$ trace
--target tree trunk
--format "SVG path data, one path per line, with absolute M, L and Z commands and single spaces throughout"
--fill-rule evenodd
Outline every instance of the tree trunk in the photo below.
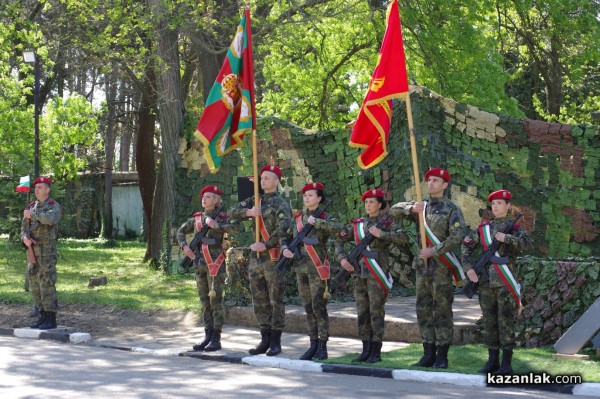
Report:
M 161 133 L 162 151 L 160 156 L 159 169 L 152 208 L 153 210 L 150 229 L 151 233 L 151 262 L 159 265 L 163 243 L 162 231 L 165 227 L 167 255 L 161 266 L 165 271 L 169 261 L 169 252 L 171 237 L 171 224 L 173 219 L 174 197 L 174 180 L 178 141 L 182 131 L 184 119 L 184 111 L 182 99 L 180 69 L 178 47 L 178 30 L 171 27 L 170 16 L 163 7 L 160 0 L 150 0 L 149 3 L 152 14 L 158 17 L 159 21 L 156 31 L 157 54 L 159 59 L 157 75 L 159 118 Z
M 105 193 L 104 208 L 104 226 L 102 230 L 102 234 L 104 238 L 113 238 L 112 203 L 112 175 L 115 152 L 116 126 L 116 110 L 117 104 L 116 100 L 117 92 L 117 63 L 113 62 L 111 74 L 107 76 L 106 83 L 106 92 L 108 108 L 106 135 L 104 142 L 105 158 L 104 195 Z
M 138 123 L 137 139 L 135 149 L 135 162 L 138 175 L 138 179 L 144 214 L 145 227 L 144 232 L 147 242 L 146 253 L 144 257 L 144 263 L 150 259 L 151 239 L 152 205 L 156 182 L 156 173 L 155 150 L 154 139 L 156 118 L 153 109 L 156 102 L 154 92 L 155 76 L 151 66 L 149 65 L 146 70 L 146 75 L 143 81 L 145 89 L 141 90 L 141 101 L 138 113 L 139 118 Z
M 562 64 L 560 60 L 560 39 L 556 37 L 551 37 L 551 46 L 548 59 L 548 79 L 546 79 L 546 111 L 554 120 L 558 120 L 560 116 L 560 108 L 562 100 L 563 84 L 563 71 Z
M 129 90 L 122 86 L 120 92 L 120 104 L 124 104 L 125 123 L 123 125 L 124 129 L 121 129 L 120 142 L 119 165 L 119 170 L 122 172 L 127 172 L 131 170 L 130 166 L 131 146 L 133 134 L 131 112 L 131 103 L 128 99 L 129 94 Z

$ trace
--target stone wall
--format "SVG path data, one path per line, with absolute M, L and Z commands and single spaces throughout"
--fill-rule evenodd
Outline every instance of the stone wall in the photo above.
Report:
M 470 228 L 476 228 L 488 211 L 486 199 L 490 192 L 503 188 L 513 192 L 513 205 L 524 214 L 521 224 L 531 235 L 534 241 L 533 256 L 519 259 L 518 268 L 524 294 L 524 309 L 517 328 L 520 342 L 528 347 L 551 343 L 573 323 L 599 294 L 600 218 L 600 132 L 598 126 L 573 126 L 514 118 L 488 112 L 444 98 L 423 87 L 411 87 L 411 100 L 421 176 L 430 167 L 445 166 L 453 176 L 448 195 L 461 207 Z M 300 188 L 308 181 L 319 181 L 325 183 L 327 196 L 334 201 L 333 211 L 344 223 L 364 213 L 360 193 L 377 186 L 385 191 L 390 202 L 412 199 L 415 191 L 404 101 L 395 102 L 387 157 L 377 167 L 361 171 L 356 162 L 359 151 L 348 146 L 349 131 L 341 129 L 324 132 L 310 131 L 274 118 L 260 118 L 257 131 L 259 139 L 259 167 L 267 163 L 276 163 L 283 169 L 282 189 L 294 209 L 301 206 Z M 237 202 L 236 176 L 252 175 L 252 155 L 248 137 L 246 146 L 226 157 L 219 172 L 211 175 L 202 157 L 201 143 L 182 140 L 180 148 L 182 159 L 177 178 L 178 203 L 176 208 L 180 222 L 200 207 L 198 193 L 205 184 L 215 184 L 223 188 L 225 201 L 229 206 Z M 393 248 L 394 279 L 406 287 L 412 287 L 414 276 L 410 265 L 415 243 L 411 248 Z M 235 237 L 238 246 L 250 242 L 252 233 Z M 412 236 L 416 235 L 414 226 L 406 226 Z
M 600 167 L 600 132 L 598 126 L 573 126 L 514 118 L 491 113 L 444 98 L 423 87 L 411 87 L 411 98 L 421 176 L 430 167 L 443 166 L 452 174 L 450 197 L 460 205 L 469 226 L 475 229 L 481 220 L 480 211 L 486 208 L 486 198 L 490 192 L 502 188 L 510 190 L 514 197 L 513 204 L 524 214 L 521 225 L 529 231 L 535 242 L 534 255 L 559 257 L 600 256 Z M 268 162 L 277 163 L 283 170 L 282 188 L 294 209 L 301 206 L 300 188 L 307 181 L 325 182 L 327 196 L 335 201 L 335 211 L 342 221 L 348 221 L 362 214 L 363 207 L 359 194 L 372 187 L 383 188 L 391 202 L 403 201 L 414 197 L 410 148 L 404 101 L 396 101 L 387 156 L 377 167 L 361 171 L 356 161 L 359 151 L 348 146 L 349 132 L 344 129 L 321 132 L 310 131 L 273 118 L 260 119 L 258 125 L 259 167 Z M 250 140 L 247 136 L 247 144 L 240 150 L 226 156 L 218 174 L 210 174 L 202 156 L 201 143 L 182 140 L 180 148 L 182 159 L 177 179 L 178 203 L 178 218 L 182 220 L 199 207 L 198 191 L 206 184 L 216 184 L 224 189 L 224 199 L 230 205 L 237 201 L 236 176 L 252 175 Z
M 104 173 L 81 173 L 78 179 L 64 182 L 54 181 L 51 190 L 51 197 L 61 204 L 63 211 L 63 216 L 60 223 L 59 232 L 61 237 L 87 238 L 98 237 L 100 233 L 104 196 Z M 11 189 L 1 196 L 9 200 L 4 204 L 0 203 L 0 215 L 3 223 L 0 223 L 0 232 L 18 235 L 26 194 L 13 193 L 17 183 L 9 177 L 0 177 L 0 182 Z M 115 197 L 113 201 L 113 223 L 116 230 L 116 216 L 127 214 L 129 219 L 132 215 L 136 215 L 127 227 L 128 231 L 139 233 L 141 224 L 140 218 L 143 213 L 141 201 L 120 201 Z M 124 186 L 129 187 L 137 184 L 137 173 L 133 172 L 113 173 L 113 183 L 115 187 Z M 119 227 L 122 234 L 126 233 L 124 226 L 125 218 L 121 218 Z M 34 196 L 32 191 L 30 196 L 33 201 Z M 130 196 L 135 199 L 135 192 Z

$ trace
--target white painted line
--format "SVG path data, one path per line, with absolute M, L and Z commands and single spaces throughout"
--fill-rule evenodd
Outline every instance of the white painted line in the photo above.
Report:
M 583 384 L 575 385 L 575 386 L 573 390 L 573 395 L 578 395 L 585 396 L 583 395 L 600 397 L 600 383 L 581 383 Z
M 148 354 L 154 354 L 155 352 L 155 350 L 141 347 L 135 347 L 131 348 L 132 353 L 133 352 L 136 352 Z
M 300 371 L 322 372 L 321 364 L 310 361 L 299 360 L 283 358 L 260 356 L 249 356 L 242 358 L 242 362 L 249 365 L 264 367 L 280 368 L 284 369 Z
M 13 331 L 14 336 L 21 338 L 39 339 L 40 333 L 46 330 L 43 330 L 27 328 L 18 328 Z
M 434 372 L 430 372 L 415 370 L 393 370 L 392 373 L 393 378 L 399 380 L 406 380 L 424 382 L 429 382 L 471 387 L 486 387 L 486 381 L 485 376 L 454 373 Z
M 88 342 L 92 339 L 90 334 L 88 333 L 74 333 L 70 334 L 69 339 L 71 343 L 76 344 Z

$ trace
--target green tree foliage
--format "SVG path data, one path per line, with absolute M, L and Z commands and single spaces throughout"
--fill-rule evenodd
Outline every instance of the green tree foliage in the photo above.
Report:
M 51 171 L 58 177 L 64 179 L 75 179 L 77 172 L 87 170 L 89 153 L 95 155 L 99 152 L 99 145 L 100 137 L 98 129 L 99 110 L 95 110 L 89 102 L 82 96 L 75 94 L 65 99 L 56 97 L 47 105 L 47 109 L 40 123 L 41 129 L 44 133 L 41 151 L 41 162 L 45 170 Z
M 600 61 L 600 2 L 594 0 L 496 0 L 496 22 L 498 26 L 497 38 L 499 45 L 498 50 L 505 58 L 512 81 L 508 87 L 513 94 L 518 97 L 527 115 L 532 118 L 559 121 L 569 123 L 590 123 L 592 111 L 600 109 L 600 97 L 598 75 L 598 65 Z
M 501 56 L 496 50 L 496 38 L 490 14 L 491 1 L 465 1 L 441 0 L 435 1 L 417 0 L 415 1 L 401 1 L 401 12 L 409 71 L 419 85 L 424 85 L 446 97 L 470 104 L 480 108 L 520 116 L 515 100 L 506 95 L 504 87 L 510 76 L 503 69 Z
M 258 68 L 264 80 L 257 111 L 262 115 L 274 115 L 309 128 L 323 129 L 343 126 L 354 117 L 348 114 L 361 103 L 378 53 L 378 36 L 381 37 L 385 11 L 380 9 L 372 12 L 365 1 L 340 1 L 336 0 L 292 16 L 285 23 L 279 24 L 291 6 L 287 1 L 272 8 L 266 22 L 275 25 L 273 32 L 263 42 L 257 41 L 254 49 L 259 60 Z

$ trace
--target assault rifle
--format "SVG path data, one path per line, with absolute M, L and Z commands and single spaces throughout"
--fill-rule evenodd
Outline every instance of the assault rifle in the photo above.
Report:
M 33 245 L 38 243 L 32 239 L 31 236 L 31 219 L 27 219 L 29 220 L 26 223 L 26 227 L 25 232 L 27 236 L 31 241 L 31 245 L 28 247 L 23 244 L 26 248 L 27 253 L 27 257 L 28 263 L 32 264 L 36 264 L 36 260 L 35 255 L 33 248 Z M 28 205 L 26 209 L 29 210 L 30 206 Z
M 499 257 L 495 255 L 501 243 L 494 238 L 488 249 L 483 252 L 476 263 L 473 269 L 474 269 L 478 276 L 482 275 L 478 282 L 474 283 L 467 276 L 467 280 L 462 289 L 463 294 L 468 298 L 471 299 L 478 288 L 480 283 L 486 282 L 489 278 L 489 274 L 487 268 L 488 263 L 505 264 L 509 261 L 508 257 Z M 514 220 L 507 223 L 503 228 L 502 233 L 507 234 L 511 232 L 515 225 L 522 215 L 521 213 L 517 213 Z
M 275 266 L 276 271 L 283 273 L 291 269 L 291 264 L 294 259 L 299 259 L 303 256 L 300 251 L 300 245 L 305 243 L 309 245 L 314 245 L 318 244 L 318 239 L 315 237 L 306 237 L 314 229 L 314 225 L 307 223 L 291 242 L 287 249 L 294 253 L 294 258 L 287 258 L 281 254 L 279 261 Z M 310 215 L 316 218 L 319 216 L 331 205 L 332 201 L 330 200 L 322 207 L 320 206 Z
M 211 228 L 206 223 L 199 232 L 197 232 L 189 246 L 195 254 L 197 259 L 200 255 L 200 247 L 201 243 L 210 245 L 214 245 L 216 242 L 215 238 L 210 238 L 205 236 Z M 185 256 L 180 263 L 180 265 L 186 273 L 188 272 L 193 263 L 193 260 L 187 256 Z M 222 203 L 210 216 L 215 222 L 220 212 L 223 207 Z
M 355 270 L 359 268 L 359 261 L 362 256 L 373 259 L 378 259 L 378 253 L 370 251 L 367 248 L 375 238 L 369 231 L 365 236 L 346 257 L 346 260 L 354 266 Z M 334 279 L 338 286 L 342 287 L 346 286 L 351 276 L 351 272 L 341 268 L 334 278 Z M 388 214 L 385 219 L 382 220 L 375 225 L 380 230 L 390 219 Z

